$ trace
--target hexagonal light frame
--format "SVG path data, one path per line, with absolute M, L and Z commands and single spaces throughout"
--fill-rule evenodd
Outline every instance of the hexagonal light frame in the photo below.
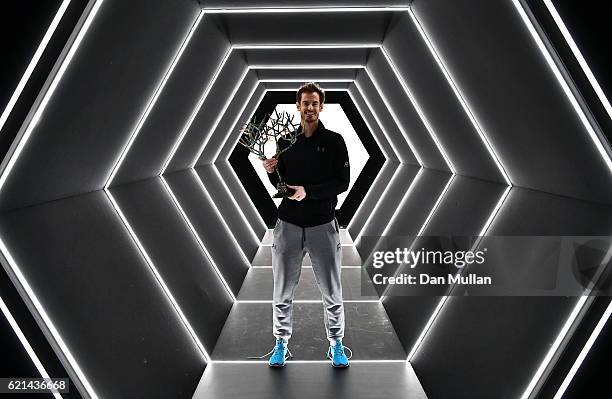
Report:
M 341 96 L 345 93 L 343 90 L 329 89 L 327 91 L 328 95 L 333 95 L 329 93 L 337 94 Z M 257 105 L 257 112 L 263 112 L 263 114 L 270 114 L 270 109 L 265 110 L 261 110 L 263 99 Z M 347 102 L 352 102 L 347 94 L 345 94 L 347 100 L 341 100 L 339 104 L 343 109 L 345 113 L 343 104 Z M 289 93 L 289 91 L 287 90 L 268 90 L 265 92 L 267 96 L 270 92 L 280 93 L 284 92 Z M 376 144 L 372 144 L 377 147 L 383 160 L 381 164 L 381 168 L 385 159 L 384 155 L 380 149 Z M 364 134 L 369 134 L 373 141 L 377 141 L 373 137 L 371 132 L 367 131 L 367 132 L 358 133 L 358 136 Z M 362 186 L 354 186 L 349 189 L 349 192 L 353 191 L 353 188 L 357 190 L 361 187 L 363 188 L 363 183 Z M 358 113 L 358 117 L 363 121 L 363 117 L 355 107 L 355 111 Z M 232 168 L 233 168 L 235 173 L 238 174 L 238 172 L 236 169 L 236 165 L 232 164 Z M 262 182 L 262 186 L 267 186 L 267 180 Z M 364 166 L 369 161 L 370 157 L 368 157 L 364 163 Z M 224 146 L 230 147 L 229 140 Z M 236 148 L 239 147 L 237 143 L 232 147 Z M 246 165 L 252 164 L 252 160 L 251 163 L 245 163 L 245 167 L 249 167 Z M 364 148 L 369 154 L 371 152 Z M 232 155 L 236 154 L 234 149 Z M 342 210 L 342 206 L 339 206 L 339 209 Z M 330 100 L 333 102 L 338 102 L 335 100 Z M 363 122 L 365 125 L 367 130 L 367 124 Z M 253 195 L 249 192 L 249 196 Z M 361 170 L 360 172 L 358 175 L 361 175 Z M 355 185 L 356 183 L 357 179 L 355 179 Z M 261 98 L 265 98 L 265 94 L 264 96 Z M 368 186 L 372 184 L 370 183 Z M 364 144 L 359 144 L 362 145 Z M 244 154 L 247 155 L 249 154 Z
M 34 126 L 40 117 L 85 34 L 96 14 L 103 0 L 97 0 L 86 8 L 87 15 L 59 68 L 52 80 L 51 84 L 47 86 L 41 102 L 36 105 L 36 110 L 32 116 L 26 123 L 26 127 L 16 138 L 17 145 L 11 148 L 9 160 L 3 163 L 0 178 L 0 191 L 31 134 Z M 51 333 L 70 365 L 70 370 L 76 374 L 75 383 L 91 396 L 96 397 L 95 393 L 81 370 L 22 274 L 18 266 L 2 240 L 0 238 L 0 249 L 10 267 L 24 288 L 27 296 Z M 513 3 L 549 65 L 581 119 L 594 143 L 610 170 L 612 170 L 612 162 L 590 124 L 585 118 L 584 113 L 577 105 L 576 97 L 567 88 L 567 83 L 562 77 L 557 66 L 551 62 L 552 57 L 543 44 L 540 36 L 529 19 L 521 3 L 517 0 L 513 0 Z M 503 195 L 482 230 L 484 235 L 511 187 L 511 182 L 489 143 L 470 111 L 435 50 L 409 7 L 403 7 L 401 11 L 407 11 L 411 16 L 446 78 L 473 124 L 491 155 L 500 169 L 508 185 Z M 203 9 L 200 16 L 204 13 L 222 13 L 245 12 L 255 13 L 284 12 L 303 12 L 372 11 L 378 8 L 364 8 L 288 8 L 276 10 L 267 9 L 249 9 L 245 10 L 233 9 Z M 525 391 L 523 397 L 528 397 L 534 390 L 544 368 L 549 364 L 552 357 L 558 348 L 557 342 L 569 332 L 564 328 L 560 333 L 555 343 L 543 361 L 538 371 Z M 128 151 L 137 131 L 132 134 L 103 190 L 108 193 L 107 189 L 112 180 L 116 169 L 120 166 L 121 160 Z M 579 300 L 566 325 L 575 319 L 577 310 L 581 310 L 584 303 Z M 157 96 L 163 87 L 164 81 L 156 93 Z M 151 106 L 145 112 L 144 118 L 150 110 Z M 381 8 L 387 11 L 391 8 Z

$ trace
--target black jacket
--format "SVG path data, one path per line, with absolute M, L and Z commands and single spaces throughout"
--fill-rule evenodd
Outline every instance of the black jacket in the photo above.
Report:
M 301 201 L 284 198 L 281 203 L 278 210 L 278 217 L 282 220 L 303 227 L 310 227 L 330 222 L 334 218 L 337 201 L 337 195 L 348 189 L 350 178 L 350 171 L 348 153 L 343 137 L 337 133 L 326 129 L 320 120 L 318 126 L 312 136 L 308 137 L 301 134 L 293 146 L 280 155 L 277 166 L 283 179 L 287 184 L 305 186 L 306 197 Z M 271 182 L 275 187 L 278 181 L 277 173 L 267 173 Z M 281 141 L 281 149 L 286 146 L 285 142 Z

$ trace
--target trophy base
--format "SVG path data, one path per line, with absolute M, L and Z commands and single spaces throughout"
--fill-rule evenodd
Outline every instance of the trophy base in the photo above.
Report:
M 278 192 L 273 195 L 273 198 L 282 198 L 291 197 L 295 192 L 295 190 L 286 186 L 286 184 L 278 184 L 277 187 Z

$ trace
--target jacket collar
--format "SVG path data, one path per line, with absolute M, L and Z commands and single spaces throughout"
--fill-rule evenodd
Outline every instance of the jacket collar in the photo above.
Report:
M 326 129 L 322 121 L 319 119 L 317 127 L 313 133 L 309 138 L 312 138 L 317 136 Z M 297 132 L 302 133 L 302 126 L 299 127 Z M 302 136 L 305 138 L 306 138 L 306 136 Z

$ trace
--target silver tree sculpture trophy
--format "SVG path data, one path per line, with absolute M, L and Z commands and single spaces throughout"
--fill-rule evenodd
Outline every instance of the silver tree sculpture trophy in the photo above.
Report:
M 262 160 L 267 159 L 265 152 L 265 144 L 272 140 L 276 145 L 276 152 L 272 157 L 277 159 L 295 143 L 299 134 L 298 130 L 300 123 L 294 123 L 294 117 L 289 113 L 284 111 L 279 114 L 275 109 L 273 116 L 264 117 L 258 124 L 254 117 L 252 122 L 247 122 L 241 130 L 242 134 L 238 142 Z M 278 198 L 290 197 L 296 191 L 288 187 L 282 178 L 277 167 L 275 171 L 278 177 L 277 192 L 273 197 Z M 287 144 L 281 148 L 283 141 Z

